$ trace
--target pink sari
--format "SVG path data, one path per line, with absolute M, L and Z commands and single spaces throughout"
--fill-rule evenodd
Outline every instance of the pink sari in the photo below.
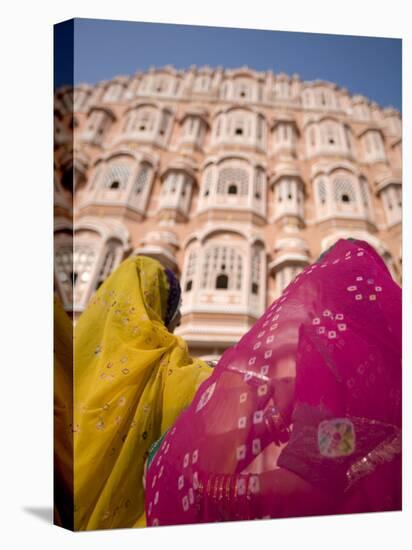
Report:
M 377 253 L 366 242 L 341 240 L 318 262 L 309 267 L 294 280 L 239 343 L 225 352 L 210 378 L 202 384 L 189 408 L 184 411 L 164 439 L 148 470 L 146 482 L 146 513 L 148 526 L 390 510 L 401 510 L 401 291 Z

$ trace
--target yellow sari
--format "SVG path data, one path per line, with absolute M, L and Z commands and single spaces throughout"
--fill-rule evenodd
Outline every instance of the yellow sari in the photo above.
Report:
M 199 385 L 209 376 L 211 369 L 202 361 L 189 358 L 187 344 L 180 338 L 168 332 L 164 324 L 169 286 L 166 274 L 159 262 L 145 257 L 133 257 L 124 261 L 99 289 L 86 310 L 79 319 L 75 329 L 74 432 L 74 478 L 75 530 L 122 528 L 145 525 L 144 508 L 143 469 L 150 446 L 174 423 L 181 411 L 189 405 Z

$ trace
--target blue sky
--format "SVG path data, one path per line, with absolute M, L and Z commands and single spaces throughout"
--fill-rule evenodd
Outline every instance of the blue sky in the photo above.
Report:
M 323 79 L 347 88 L 352 93 L 360 93 L 384 106 L 392 105 L 401 110 L 401 91 L 402 43 L 400 39 L 396 39 L 241 29 L 83 19 L 76 19 L 74 26 L 75 47 L 74 52 L 75 65 L 74 82 L 94 83 L 121 74 L 129 75 L 137 71 L 169 64 L 182 69 L 194 65 L 222 66 L 228 68 L 246 65 L 257 70 L 270 70 L 290 74 L 297 73 L 305 80 Z M 57 70 L 56 85 L 65 83 L 64 71 Z

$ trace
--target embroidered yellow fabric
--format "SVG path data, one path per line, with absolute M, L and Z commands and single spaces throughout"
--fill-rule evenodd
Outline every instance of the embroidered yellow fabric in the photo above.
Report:
M 181 338 L 169 333 L 163 322 L 165 314 L 169 287 L 167 277 L 159 261 L 139 256 L 126 259 L 96 293 L 88 307 L 79 319 L 75 329 L 74 416 L 74 482 L 75 530 L 84 530 L 144 526 L 144 492 L 142 480 L 144 463 L 151 445 L 174 423 L 180 412 L 190 404 L 198 387 L 210 374 L 211 368 L 202 361 L 190 358 L 186 344 Z

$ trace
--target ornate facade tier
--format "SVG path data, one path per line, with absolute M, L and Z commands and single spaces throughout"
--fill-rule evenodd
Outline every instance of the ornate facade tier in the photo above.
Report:
M 56 287 L 68 309 L 78 316 L 100 284 L 121 261 L 130 254 L 146 254 L 159 260 L 180 275 L 183 291 L 182 325 L 177 329 L 197 356 L 214 357 L 239 339 L 300 271 L 341 236 L 365 239 L 379 251 L 395 278 L 401 283 L 401 225 L 402 203 L 401 115 L 395 109 L 382 107 L 362 96 L 352 96 L 344 89 L 324 81 L 303 82 L 298 76 L 255 71 L 245 67 L 231 70 L 205 67 L 179 71 L 169 66 L 109 81 L 58 90 L 55 97 L 55 147 Z

